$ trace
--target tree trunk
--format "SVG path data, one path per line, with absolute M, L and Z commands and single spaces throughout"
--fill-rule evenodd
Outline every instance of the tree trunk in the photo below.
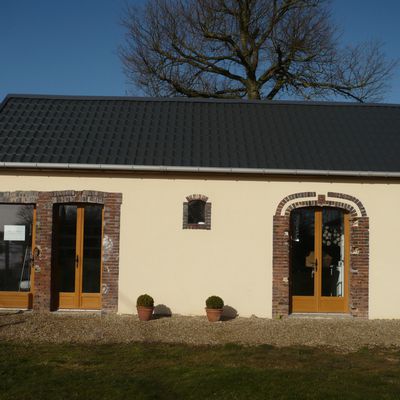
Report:
M 247 98 L 253 100 L 260 100 L 261 98 L 259 87 L 255 81 L 248 81 L 246 87 L 247 85 Z

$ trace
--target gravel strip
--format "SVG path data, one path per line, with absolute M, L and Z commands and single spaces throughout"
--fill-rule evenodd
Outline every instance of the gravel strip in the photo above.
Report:
M 20 342 L 49 343 L 119 343 L 142 342 L 180 343 L 192 345 L 213 345 L 231 343 L 250 345 L 268 344 L 280 347 L 293 346 L 329 347 L 338 351 L 349 352 L 365 347 L 400 348 L 400 320 L 371 320 L 296 318 L 288 318 L 281 320 L 275 320 L 260 318 L 237 318 L 230 321 L 210 323 L 203 317 L 193 317 L 174 315 L 172 317 L 156 319 L 148 322 L 140 322 L 136 316 L 129 315 L 71 314 L 56 313 L 46 314 L 8 312 L 0 314 L 0 340 L 10 340 Z

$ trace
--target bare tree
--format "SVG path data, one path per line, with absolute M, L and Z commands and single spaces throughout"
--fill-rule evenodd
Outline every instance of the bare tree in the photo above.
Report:
M 149 95 L 162 96 L 182 95 L 192 97 L 272 99 L 279 95 L 300 97 L 307 99 L 340 96 L 361 102 L 381 100 L 396 63 L 385 58 L 379 43 L 362 44 L 352 48 L 341 48 L 336 29 L 330 18 L 327 0 L 148 0 L 143 8 L 128 7 L 124 21 L 127 32 L 127 43 L 119 50 L 125 72 L 130 82 L 141 88 Z

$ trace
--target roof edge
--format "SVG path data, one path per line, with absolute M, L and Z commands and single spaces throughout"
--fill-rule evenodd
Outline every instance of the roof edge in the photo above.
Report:
M 83 164 L 61 163 L 30 163 L 8 162 L 0 162 L 0 169 L 22 169 L 45 170 L 85 170 L 110 171 L 153 172 L 177 172 L 200 173 L 246 174 L 267 175 L 284 175 L 307 176 L 351 177 L 365 177 L 388 178 L 400 178 L 400 172 L 380 171 L 359 171 L 329 170 L 283 169 L 238 168 L 210 167 L 162 166 L 128 165 L 98 164 Z
M 279 105 L 298 105 L 329 106 L 339 106 L 376 107 L 400 107 L 400 104 L 390 103 L 369 103 L 351 102 L 319 101 L 295 100 L 272 100 L 226 99 L 204 98 L 174 97 L 146 97 L 124 96 L 96 96 L 74 95 L 33 94 L 15 94 L 11 93 L 6 95 L 1 104 L 0 110 L 7 100 L 14 98 L 61 100 L 70 100 L 85 101 L 90 100 L 107 101 L 127 101 L 150 102 L 174 102 L 197 103 L 211 103 L 234 104 L 246 104 Z
M 0 112 L 1 112 L 10 98 L 10 95 L 6 95 L 2 101 L 0 103 Z

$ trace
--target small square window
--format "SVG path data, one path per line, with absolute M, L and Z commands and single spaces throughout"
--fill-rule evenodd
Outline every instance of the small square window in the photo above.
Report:
M 184 203 L 183 214 L 183 229 L 211 229 L 211 203 L 201 199 L 196 198 L 194 199 L 190 198 L 193 196 L 189 196 L 189 201 Z

